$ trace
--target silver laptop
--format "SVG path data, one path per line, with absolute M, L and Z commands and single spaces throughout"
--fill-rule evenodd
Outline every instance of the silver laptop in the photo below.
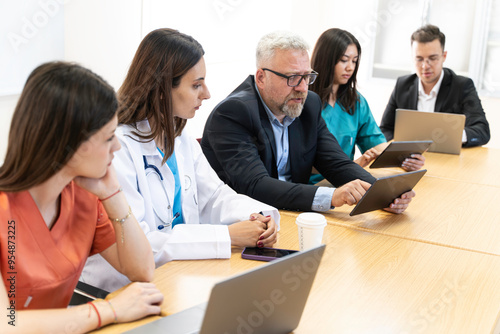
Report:
M 465 124 L 465 115 L 435 112 L 424 112 L 412 110 L 401 109 L 397 109 L 396 112 L 394 134 L 394 141 L 401 141 L 432 140 L 433 142 L 429 148 L 428 152 L 434 152 L 455 154 L 459 154 L 462 146 L 462 137 Z
M 286 256 L 254 269 L 230 278 L 214 285 L 208 302 L 151 322 L 127 332 L 128 333 L 162 333 L 177 334 L 250 333 L 256 334 L 289 333 L 293 331 L 298 325 L 325 248 L 325 244 L 307 251 L 302 251 Z

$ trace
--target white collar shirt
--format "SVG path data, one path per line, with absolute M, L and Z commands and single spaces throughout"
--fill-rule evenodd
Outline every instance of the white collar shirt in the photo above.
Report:
M 427 112 L 435 112 L 435 106 L 440 87 L 442 83 L 444 75 L 444 71 L 442 69 L 440 77 L 438 81 L 429 94 L 425 93 L 421 80 L 419 80 L 418 97 L 418 101 L 417 110 Z M 467 142 L 467 136 L 464 128 L 462 139 L 463 143 Z
M 430 112 L 434 112 L 438 93 L 444 76 L 444 72 L 442 69 L 440 77 L 435 85 L 429 94 L 425 93 L 421 80 L 419 80 L 418 97 L 418 101 L 417 110 L 421 111 Z

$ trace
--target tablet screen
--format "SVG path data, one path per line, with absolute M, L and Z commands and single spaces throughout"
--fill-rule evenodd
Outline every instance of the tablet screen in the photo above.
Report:
M 370 168 L 398 167 L 400 167 L 403 161 L 407 158 L 416 153 L 421 154 L 425 152 L 429 148 L 433 141 L 430 140 L 426 141 L 411 141 L 391 142 L 386 148 L 373 162 L 370 166 Z
M 417 171 L 394 175 L 377 179 L 367 191 L 351 212 L 351 216 L 375 210 L 387 208 L 393 201 L 404 193 L 410 191 L 419 181 L 428 170 L 420 170 Z

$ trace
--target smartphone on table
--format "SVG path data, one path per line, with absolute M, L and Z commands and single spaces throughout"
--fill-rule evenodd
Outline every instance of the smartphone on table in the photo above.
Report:
M 245 259 L 264 261 L 270 261 L 298 252 L 297 250 L 280 249 L 276 248 L 258 247 L 246 247 L 242 253 L 242 258 Z

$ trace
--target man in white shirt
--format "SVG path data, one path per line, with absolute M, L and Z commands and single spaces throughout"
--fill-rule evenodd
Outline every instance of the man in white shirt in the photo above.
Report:
M 465 127 L 462 140 L 464 147 L 477 146 L 486 144 L 490 138 L 489 125 L 473 82 L 470 78 L 457 75 L 451 70 L 442 67 L 448 53 L 444 50 L 445 44 L 445 36 L 436 26 L 426 25 L 414 32 L 411 37 L 412 55 L 414 60 L 416 74 L 399 77 L 381 121 L 380 127 L 387 140 L 393 139 L 396 108 L 411 109 L 429 112 L 438 112 L 464 114 L 466 118 Z

